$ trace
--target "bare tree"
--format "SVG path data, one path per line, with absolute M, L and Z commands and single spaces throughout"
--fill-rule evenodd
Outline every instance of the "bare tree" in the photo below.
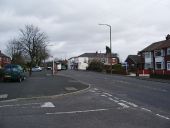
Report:
M 44 48 L 47 46 L 47 35 L 43 32 L 37 27 L 33 25 L 26 25 L 24 29 L 20 29 L 20 34 L 18 38 L 11 39 L 8 43 L 6 47 L 6 51 L 8 55 L 12 57 L 12 62 L 18 64 L 22 64 L 26 61 L 29 62 L 29 66 L 30 70 L 29 74 L 31 75 L 32 74 L 32 70 L 31 70 L 33 65 L 38 65 L 38 67 L 41 63 L 43 59 L 44 60 L 49 57 L 48 50 Z
M 9 40 L 6 46 L 6 52 L 12 59 L 13 55 L 18 54 L 22 52 L 22 48 L 21 48 L 19 40 L 16 39 L 16 38 L 12 38 L 14 39 Z
M 24 57 L 22 53 L 22 48 L 20 44 L 19 40 L 15 39 L 17 38 L 12 38 L 14 39 L 9 40 L 7 45 L 6 48 L 6 52 L 12 59 L 12 63 L 17 64 L 24 65 L 25 64 Z
M 29 74 L 31 77 L 32 71 L 33 70 L 31 70 L 34 63 L 38 64 L 36 63 L 39 61 L 37 61 L 40 57 L 42 52 L 39 52 L 43 50 L 41 49 L 47 45 L 47 35 L 43 32 L 41 32 L 39 28 L 33 25 L 26 25 L 24 29 L 20 29 L 20 36 L 19 43 L 20 41 L 20 46 L 22 46 L 22 50 L 24 54 L 29 56 L 30 61 L 30 65 L 29 66 L 30 70 Z

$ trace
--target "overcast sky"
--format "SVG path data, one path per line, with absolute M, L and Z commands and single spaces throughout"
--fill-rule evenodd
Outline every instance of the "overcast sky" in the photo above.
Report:
M 122 61 L 130 54 L 137 54 L 137 52 L 143 49 L 143 48 L 156 41 L 164 40 L 166 35 L 170 32 L 170 0 L 0 0 L 0 50 L 5 52 L 6 43 L 12 38 L 19 34 L 19 29 L 24 27 L 27 24 L 32 24 L 39 27 L 42 31 L 46 32 L 50 40 L 50 44 L 54 44 L 54 46 L 49 46 L 50 53 L 56 57 L 61 58 L 68 58 L 73 56 L 77 56 L 86 52 L 105 52 L 105 46 L 108 45 L 109 47 L 109 27 L 105 26 L 99 26 L 98 23 L 110 24 L 112 27 L 112 51 L 118 53 Z

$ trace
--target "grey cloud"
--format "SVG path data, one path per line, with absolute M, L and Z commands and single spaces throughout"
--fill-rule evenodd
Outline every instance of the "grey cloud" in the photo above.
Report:
M 51 54 L 55 54 L 55 56 L 68 57 L 75 56 L 84 52 L 105 51 L 105 45 L 109 45 L 109 29 L 105 26 L 99 26 L 98 23 L 107 23 L 112 25 L 112 36 L 113 50 L 118 53 L 122 59 L 125 59 L 128 54 L 134 54 L 138 51 L 142 49 L 146 46 L 155 41 L 163 40 L 165 35 L 170 32 L 170 28 L 168 28 L 170 20 L 168 13 L 170 10 L 170 4 L 169 0 L 159 1 L 161 0 L 128 0 L 128 2 L 123 0 L 88 0 L 84 1 L 76 0 L 29 0 L 0 0 L 0 27 L 1 25 L 0 34 L 0 43 L 3 44 L 2 51 L 5 47 L 4 42 L 8 40 L 12 37 L 17 33 L 18 33 L 18 29 L 24 27 L 25 24 L 34 24 L 40 27 L 44 31 L 48 34 L 50 42 L 55 44 L 56 46 L 52 48 L 48 47 L 51 49 Z

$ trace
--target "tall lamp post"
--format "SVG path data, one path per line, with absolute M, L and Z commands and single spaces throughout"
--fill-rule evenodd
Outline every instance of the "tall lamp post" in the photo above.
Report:
M 52 44 L 47 44 L 49 45 L 45 45 L 44 48 L 44 56 L 46 53 L 46 47 L 49 46 L 55 46 Z M 44 67 L 46 68 L 45 60 L 45 56 L 44 59 Z
M 112 44 L 111 40 L 112 42 L 111 37 L 111 25 L 107 24 L 100 24 L 98 25 L 103 25 L 109 27 L 110 29 L 110 63 L 111 75 L 112 73 Z

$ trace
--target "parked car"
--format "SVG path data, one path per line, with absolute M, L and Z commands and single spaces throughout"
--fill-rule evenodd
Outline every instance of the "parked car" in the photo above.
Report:
M 36 66 L 32 68 L 32 71 L 35 72 L 42 71 L 42 68 L 38 66 Z
M 20 82 L 26 78 L 25 74 L 22 67 L 20 65 L 12 64 L 8 64 L 4 67 L 3 72 L 3 80 L 5 81 L 10 80 L 11 82 L 11 80 Z

